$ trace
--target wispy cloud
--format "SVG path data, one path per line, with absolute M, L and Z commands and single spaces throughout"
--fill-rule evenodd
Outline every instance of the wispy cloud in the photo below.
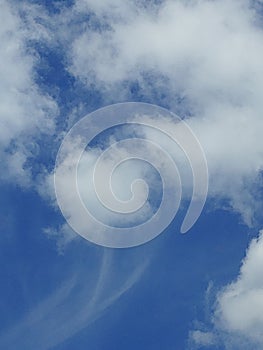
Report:
M 22 319 L 17 324 L 1 333 L 0 340 L 0 347 L 7 350 L 15 349 L 19 345 L 20 349 L 32 350 L 36 349 L 45 350 L 50 349 L 59 344 L 65 341 L 86 327 L 100 317 L 106 309 L 112 305 L 125 293 L 139 281 L 148 264 L 148 258 L 139 266 L 130 265 L 127 278 L 126 273 L 122 273 L 114 265 L 114 251 L 106 249 L 103 253 L 99 270 L 97 272 L 97 280 L 94 285 L 89 282 L 87 270 L 90 266 L 80 266 L 81 272 L 77 272 L 63 282 L 61 287 L 35 307 Z

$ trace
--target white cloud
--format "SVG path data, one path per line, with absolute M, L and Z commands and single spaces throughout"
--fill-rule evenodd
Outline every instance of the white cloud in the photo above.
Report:
M 140 2 L 118 1 L 113 2 L 103 1 L 98 4 L 94 1 L 77 0 L 69 18 L 80 18 L 85 13 L 94 13 L 97 25 L 82 27 L 73 37 L 69 53 L 71 60 L 70 71 L 88 85 L 94 83 L 105 92 L 105 96 L 113 96 L 112 100 L 129 98 L 127 91 L 127 82 L 137 81 L 143 95 L 149 96 L 148 88 L 161 88 L 163 92 L 169 95 L 169 104 L 172 109 L 177 109 L 177 95 L 183 97 L 187 102 L 185 107 L 191 115 L 187 120 L 197 135 L 207 155 L 210 177 L 210 195 L 217 199 L 227 199 L 234 210 L 241 213 L 246 224 L 253 225 L 254 218 L 260 210 L 261 204 L 254 196 L 253 192 L 259 174 L 263 167 L 263 143 L 261 135 L 263 128 L 262 110 L 263 72 L 263 31 L 251 1 L 209 1 L 203 0 L 195 2 L 179 0 L 168 0 L 158 4 Z M 161 85 L 160 80 L 166 81 L 168 89 Z M 154 77 L 148 85 L 146 75 Z
M 255 12 L 248 1 L 209 1 L 203 0 L 196 2 L 177 0 L 167 0 L 160 3 L 147 2 L 77 0 L 71 9 L 63 8 L 60 14 L 48 15 L 40 11 L 42 26 L 34 20 L 36 14 L 40 9 L 31 5 L 22 5 L 26 15 L 27 26 L 11 6 L 4 2 L 2 14 L 5 18 L 2 33 L 3 88 L 0 92 L 0 98 L 3 102 L 1 116 L 5 130 L 0 135 L 3 146 L 8 146 L 15 138 L 17 147 L 8 161 L 7 177 L 13 176 L 15 182 L 30 178 L 30 171 L 22 168 L 31 152 L 27 144 L 28 140 L 40 131 L 48 132 L 52 127 L 53 102 L 39 90 L 34 81 L 34 69 L 38 59 L 26 51 L 26 42 L 27 36 L 44 38 L 51 46 L 55 43 L 64 47 L 69 59 L 69 71 L 88 85 L 93 83 L 104 92 L 105 99 L 113 101 L 128 98 L 126 82 L 137 81 L 144 96 L 150 96 L 152 88 L 159 89 L 169 96 L 166 100 L 172 109 L 177 109 L 177 95 L 182 96 L 187 102 L 184 108 L 192 115 L 187 120 L 197 135 L 207 155 L 210 177 L 210 196 L 216 199 L 227 199 L 234 210 L 242 214 L 243 220 L 251 226 L 257 213 L 261 211 L 261 203 L 255 198 L 254 191 L 258 176 L 263 167 L 263 143 L 261 135 L 263 120 L 261 116 L 263 83 L 263 64 L 260 58 L 263 53 L 263 34 Z M 93 13 L 88 26 L 83 19 L 87 13 Z M 154 78 L 148 83 L 146 75 Z M 26 146 L 21 147 L 26 138 Z M 8 36 L 9 50 L 6 41 Z
M 210 347 L 216 344 L 215 337 L 213 333 L 200 331 L 201 330 L 197 330 L 192 332 L 191 332 L 190 336 L 192 344 L 192 348 L 193 348 L 197 345 L 199 348 L 206 347 Z
M 0 115 L 3 126 L 0 132 L 0 141 L 3 150 L 0 157 L 7 163 L 7 172 L 1 177 L 6 179 L 11 177 L 15 182 L 26 184 L 30 178 L 30 169 L 24 169 L 24 164 L 32 154 L 32 146 L 40 132 L 52 132 L 55 106 L 53 101 L 39 90 L 34 78 L 34 70 L 38 59 L 26 49 L 27 38 L 43 38 L 51 44 L 66 44 L 70 60 L 69 71 L 87 84 L 94 83 L 105 92 L 106 97 L 117 91 L 121 99 L 127 97 L 123 84 L 128 81 L 138 81 L 143 94 L 150 94 L 148 87 L 152 85 L 168 94 L 171 108 L 177 108 L 176 96 L 185 97 L 191 117 L 187 121 L 197 135 L 207 155 L 210 177 L 210 195 L 216 199 L 227 198 L 234 209 L 242 214 L 244 221 L 249 225 L 253 224 L 255 214 L 261 210 L 261 204 L 253 193 L 257 178 L 263 166 L 263 144 L 261 134 L 263 127 L 262 110 L 263 64 L 261 58 L 263 51 L 263 34 L 255 13 L 247 1 L 203 1 L 194 2 L 170 0 L 164 1 L 160 4 L 116 0 L 112 2 L 107 1 L 77 0 L 72 9 L 65 9 L 58 15 L 54 14 L 49 17 L 41 10 L 41 26 L 34 18 L 41 8 L 23 4 L 26 21 L 22 20 L 12 5 L 4 1 L 1 14 L 3 23 L 0 34 L 2 39 L 0 44 L 1 60 L 0 68 L 2 79 L 0 90 Z M 92 26 L 83 24 L 83 15 L 92 12 L 96 19 Z M 147 85 L 145 76 L 147 72 L 157 78 Z M 169 91 L 160 85 L 159 77 L 168 84 Z M 4 150 L 12 145 L 11 155 Z M 76 27 L 79 20 L 82 24 Z
M 49 239 L 53 239 L 56 240 L 56 244 L 58 253 L 62 256 L 65 252 L 66 247 L 74 240 L 75 240 L 80 237 L 65 223 L 58 228 L 60 229 L 56 229 L 53 227 L 48 227 L 44 228 L 43 232 Z
M 0 117 L 1 123 L 0 138 L 1 158 L 7 166 L 6 171 L 1 175 L 2 179 L 13 179 L 16 183 L 27 184 L 30 177 L 30 171 L 24 169 L 24 165 L 27 157 L 32 156 L 32 143 L 36 142 L 36 137 L 43 133 L 49 133 L 53 130 L 54 124 L 54 118 L 56 111 L 56 105 L 52 99 L 46 94 L 41 92 L 35 81 L 35 73 L 34 69 L 37 62 L 37 58 L 32 49 L 30 50 L 27 44 L 32 34 L 41 36 L 41 32 L 33 31 L 37 28 L 28 28 L 19 15 L 19 5 L 15 6 L 10 2 L 2 0 L 1 5 L 0 19 L 1 23 L 0 32 L 0 73 L 1 77 L 0 88 Z
M 149 165 L 143 161 L 138 163 L 132 159 L 135 149 L 125 145 L 119 145 L 111 150 L 110 155 L 101 160 L 99 169 L 96 176 L 96 191 L 94 187 L 93 173 L 96 162 L 103 152 L 100 147 L 95 148 L 84 151 L 78 165 L 77 184 L 84 210 L 80 208 L 78 193 L 75 189 L 75 167 L 79 152 L 81 152 L 82 147 L 79 148 L 75 139 L 73 144 L 66 144 L 69 152 L 62 161 L 58 162 L 56 169 L 56 188 L 61 208 L 69 223 L 80 233 L 88 232 L 89 237 L 103 235 L 105 228 L 103 224 L 115 227 L 127 227 L 136 226 L 140 223 L 146 222 L 154 214 L 154 209 L 148 199 L 148 188 L 144 185 L 138 185 L 136 192 L 132 192 L 132 182 L 138 179 L 143 179 L 151 188 L 157 188 L 156 180 L 149 169 Z M 87 215 L 86 209 L 97 221 L 89 220 Z M 61 233 L 64 237 L 63 242 L 69 237 L 62 228 Z M 120 160 L 128 160 L 114 169 Z M 102 197 L 102 201 L 98 197 L 98 192 Z M 47 177 L 52 181 L 53 175 Z M 145 156 L 148 150 L 143 150 Z M 113 136 L 110 140 L 115 143 Z M 97 222 L 104 223 L 97 226 Z
M 104 30 L 92 31 L 90 27 L 80 35 L 73 44 L 73 64 L 72 69 L 74 73 L 84 79 L 89 80 L 92 71 L 95 75 L 98 81 L 111 84 L 126 79 L 134 79 L 145 70 L 155 70 L 173 81 L 174 90 L 178 89 L 195 99 L 195 103 L 207 105 L 213 96 L 217 100 L 221 93 L 227 92 L 229 98 L 233 95 L 249 91 L 249 85 L 238 84 L 248 78 L 247 83 L 256 78 L 255 72 L 262 69 L 260 57 L 262 34 L 259 29 L 253 25 L 253 13 L 245 7 L 246 1 L 200 1 L 196 2 L 176 1 L 165 1 L 153 11 L 152 5 L 144 7 L 129 1 L 115 1 L 115 6 L 110 2 L 105 1 L 98 6 L 92 1 L 86 1 L 78 0 L 75 8 L 83 11 L 94 11 L 99 21 L 107 24 Z M 111 16 L 114 8 L 115 16 Z
M 211 340 L 216 345 L 223 344 L 226 349 L 262 349 L 263 339 L 263 277 L 262 273 L 263 255 L 263 231 L 260 231 L 259 237 L 252 240 L 246 254 L 241 267 L 240 272 L 236 280 L 224 287 L 218 294 L 212 318 L 214 326 L 213 330 L 209 332 L 205 332 L 197 330 L 190 333 L 191 342 L 199 349 L 203 346 L 210 346 L 204 342 Z
M 261 231 L 258 239 L 253 239 L 250 245 L 243 263 L 237 280 L 230 284 L 219 294 L 215 316 L 215 320 L 217 327 L 233 336 L 237 338 L 243 337 L 260 347 L 263 343 L 263 278 L 262 274 L 263 254 L 263 231 Z
M 262 207 L 253 192 L 259 174 L 263 167 L 263 120 L 262 116 L 263 104 L 263 31 L 250 0 L 195 1 L 167 0 L 158 5 L 143 4 L 143 2 L 77 0 L 72 10 L 45 19 L 48 26 L 56 18 L 57 29 L 50 34 L 55 27 L 43 29 L 29 16 L 34 29 L 27 27 L 11 2 L 2 1 L 0 16 L 0 116 L 2 126 L 0 132 L 1 159 L 8 168 L 1 178 L 13 178 L 17 183 L 28 184 L 30 170 L 24 170 L 24 163 L 32 153 L 32 143 L 41 132 L 53 132 L 55 104 L 45 93 L 41 92 L 35 81 L 34 69 L 38 61 L 33 52 L 28 51 L 27 38 L 37 38 L 39 29 L 48 40 L 67 44 L 70 72 L 90 87 L 93 83 L 113 100 L 124 99 L 129 95 L 124 83 L 137 81 L 144 96 L 150 96 L 149 84 L 157 89 L 167 87 L 163 92 L 169 95 L 169 106 L 176 111 L 178 95 L 187 101 L 185 108 L 191 117 L 186 119 L 197 135 L 207 155 L 210 177 L 210 196 L 216 198 L 227 198 L 235 210 L 240 212 L 248 225 L 252 225 L 254 215 Z M 262 233 L 258 240 L 252 240 L 238 278 L 219 294 L 214 319 L 215 333 L 196 331 L 192 333 L 192 340 L 201 346 L 211 346 L 220 334 L 226 348 L 232 349 L 251 347 L 261 349 L 263 341 L 263 282 L 261 268 L 263 261 L 263 239 Z M 81 293 L 76 317 L 69 319 L 65 329 L 60 328 L 58 334 L 49 325 L 49 321 L 54 319 L 54 307 L 63 310 L 63 304 L 75 284 L 71 282 L 38 307 L 35 313 L 28 316 L 0 340 L 6 345 L 21 339 L 25 331 L 33 327 L 37 334 L 46 326 L 46 348 L 53 346 L 84 327 L 137 281 L 144 269 L 140 268 L 100 303 L 97 295 L 101 293 L 106 270 L 100 272 L 101 277 L 91 304 L 83 310 L 87 288 Z M 77 28 L 76 23 L 86 12 L 93 12 L 100 27 L 83 25 Z M 65 241 L 61 240 L 61 247 L 73 238 L 64 225 Z M 23 8 L 27 11 L 33 11 L 31 6 Z M 149 77 L 154 77 L 150 84 L 146 83 Z M 94 152 L 84 155 L 93 158 Z M 29 348 L 36 348 L 29 340 Z M 71 201 L 69 191 L 67 201 Z M 65 191 L 67 181 L 65 176 Z

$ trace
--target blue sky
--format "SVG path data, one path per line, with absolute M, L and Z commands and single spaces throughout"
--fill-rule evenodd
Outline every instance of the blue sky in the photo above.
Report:
M 263 349 L 263 280 L 261 265 L 263 261 L 262 215 L 263 121 L 262 116 L 263 66 L 262 59 L 263 49 L 262 2 L 249 0 L 207 1 L 190 2 L 185 0 L 143 1 L 122 0 L 28 1 L 2 0 L 0 35 L 0 120 L 0 154 L 3 172 L 0 176 L 1 198 L 0 275 L 1 281 L 0 316 L 0 348 L 5 350 L 138 349 L 167 350 L 222 349 Z M 173 222 L 155 239 L 138 247 L 123 249 L 106 248 L 96 245 L 81 237 L 68 226 L 56 202 L 53 181 L 56 156 L 63 138 L 73 125 L 87 114 L 110 104 L 130 101 L 151 103 L 166 108 L 184 119 L 195 133 L 206 154 L 209 176 L 209 189 L 206 204 L 199 219 L 186 235 L 180 234 L 180 227 L 189 203 L 188 192 Z M 93 158 L 98 144 L 103 148 L 110 140 L 134 135 L 123 128 L 102 134 L 93 145 L 94 150 L 87 150 L 87 157 Z M 152 205 L 160 202 L 158 176 L 152 176 L 150 183 L 153 187 Z M 188 177 L 184 177 L 186 193 L 191 187 Z M 151 135 L 144 131 L 145 138 Z

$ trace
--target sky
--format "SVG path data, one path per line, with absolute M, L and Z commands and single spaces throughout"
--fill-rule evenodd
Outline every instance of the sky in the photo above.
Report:
M 263 203 L 263 116 L 263 2 L 259 0 L 48 0 L 0 0 L 0 156 L 2 168 L 0 179 L 1 196 L 0 239 L 0 348 L 5 350 L 138 349 L 166 350 L 225 349 L 261 350 L 263 346 L 263 223 L 262 215 Z M 149 229 L 145 226 L 142 236 L 154 238 L 140 245 L 132 244 L 133 240 L 124 249 L 96 244 L 98 237 L 104 237 L 99 226 L 93 226 L 80 211 L 71 181 L 78 153 L 82 151 L 78 171 L 78 184 L 82 202 L 104 224 L 112 226 L 112 235 L 152 219 L 163 201 L 167 211 L 176 214 L 156 236 L 153 232 L 162 219 Z M 208 176 L 208 190 L 204 207 L 198 219 L 184 235 L 180 232 L 189 207 L 195 179 L 195 200 L 200 201 L 206 189 L 203 155 L 206 161 Z M 117 117 L 120 125 L 105 129 L 81 150 L 82 140 L 90 130 L 82 127 L 71 141 L 68 135 L 85 120 L 95 119 L 94 129 L 101 127 L 101 115 L 109 126 Z M 185 152 L 162 132 L 166 129 L 173 136 L 184 129 L 184 125 L 188 126 L 195 136 L 194 158 Z M 106 190 L 108 176 L 121 158 L 125 160 L 112 179 L 113 198 Z M 127 125 L 126 113 L 132 105 L 145 111 L 133 119 L 134 125 Z M 101 162 L 97 177 L 97 194 L 92 187 L 94 183 L 93 167 L 99 157 Z M 181 177 L 182 196 L 177 213 L 173 197 L 179 197 L 178 171 Z M 110 210 L 117 204 L 116 197 L 120 198 L 124 212 Z M 63 140 L 68 140 L 65 154 L 57 158 Z M 110 211 L 97 200 L 98 192 L 109 205 Z M 132 181 L 138 177 L 145 182 L 130 188 Z M 63 205 L 57 200 L 56 183 L 63 198 Z M 177 170 L 168 165 L 168 159 L 176 162 Z M 168 197 L 163 196 L 162 184 L 166 184 Z M 58 173 L 60 183 L 53 182 Z M 116 151 L 112 156 L 107 149 Z

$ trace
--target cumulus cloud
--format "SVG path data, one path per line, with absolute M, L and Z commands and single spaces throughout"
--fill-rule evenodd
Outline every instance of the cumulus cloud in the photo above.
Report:
M 208 332 L 197 330 L 190 333 L 190 337 L 194 348 L 209 347 L 210 340 L 214 345 L 222 344 L 228 349 L 261 349 L 263 342 L 263 279 L 262 274 L 263 252 L 263 231 L 260 231 L 259 237 L 252 240 L 245 256 L 237 279 L 226 286 L 218 293 L 212 319 L 214 326 L 213 331 Z
M 71 8 L 62 8 L 59 14 L 48 15 L 41 13 L 41 25 L 34 19 L 39 8 L 23 4 L 25 22 L 11 3 L 4 2 L 1 14 L 4 18 L 1 28 L 1 69 L 3 78 L 0 93 L 3 127 L 0 135 L 2 148 L 1 156 L 7 166 L 5 178 L 13 177 L 16 182 L 28 182 L 31 170 L 25 166 L 27 159 L 39 152 L 36 140 L 41 132 L 53 132 L 55 104 L 45 93 L 41 92 L 35 81 L 34 69 L 37 63 L 37 56 L 28 50 L 27 39 L 41 36 L 51 45 L 55 43 L 66 49 L 69 72 L 90 87 L 94 85 L 103 92 L 105 99 L 113 101 L 130 98 L 130 84 L 136 83 L 142 97 L 153 95 L 151 101 L 155 101 L 155 92 L 161 90 L 166 97 L 165 102 L 173 110 L 178 110 L 178 95 L 183 106 L 188 122 L 200 140 L 207 157 L 210 176 L 210 196 L 216 199 L 228 199 L 230 206 L 241 214 L 245 223 L 251 226 L 262 206 L 256 195 L 263 164 L 263 148 L 261 133 L 263 127 L 261 114 L 262 106 L 263 65 L 261 58 L 263 35 L 256 3 L 249 1 L 190 1 L 168 0 L 160 2 L 107 1 L 77 0 Z M 145 131 L 146 137 L 151 132 Z
M 128 1 L 103 2 L 96 6 L 93 1 L 77 0 L 75 7 L 76 12 L 94 12 L 99 23 L 106 24 L 101 28 L 88 28 L 81 33 L 73 43 L 72 60 L 72 72 L 89 82 L 93 73 L 97 81 L 111 84 L 128 79 L 134 80 L 145 71 L 155 71 L 164 75 L 167 79 L 172 81 L 174 92 L 178 90 L 193 99 L 196 104 L 208 105 L 211 99 L 225 98 L 230 99 L 241 94 L 246 95 L 249 90 L 249 83 L 259 83 L 255 72 L 262 69 L 259 53 L 261 49 L 260 43 L 262 36 L 260 29 L 253 24 L 253 12 L 247 7 L 248 3 L 244 1 L 200 1 L 196 2 L 180 1 L 164 1 L 157 5 L 141 6 L 144 3 Z M 244 79 L 248 80 L 246 86 L 243 85 Z
M 77 176 L 75 180 L 76 164 L 76 159 L 78 159 L 78 154 L 82 152 L 82 147 L 78 148 L 75 138 L 71 145 L 67 145 L 68 151 L 67 156 L 57 163 L 55 172 L 56 176 L 56 191 L 59 201 L 60 206 L 69 223 L 81 234 L 87 231 L 90 237 L 103 235 L 105 230 L 105 225 L 118 228 L 136 226 L 149 220 L 156 211 L 155 202 L 151 203 L 150 200 L 161 194 L 161 189 L 158 191 L 159 184 L 155 174 L 152 174 L 149 164 L 141 160 L 136 161 L 133 157 L 134 153 L 137 155 L 136 148 L 131 150 L 130 142 L 126 145 L 120 145 L 111 137 L 113 145 L 110 153 L 103 157 L 103 148 L 99 147 L 91 148 L 83 152 L 79 163 L 77 166 Z M 89 220 L 86 209 L 95 220 Z M 142 152 L 146 157 L 147 149 Z M 145 182 L 135 183 L 139 179 Z M 118 165 L 119 161 L 124 162 Z M 97 163 L 101 156 L 101 161 Z M 98 226 L 98 221 L 102 224 Z M 99 163 L 99 169 L 96 169 Z M 53 178 L 52 174 L 49 179 Z M 119 146 L 114 147 L 115 144 Z
M 263 252 L 263 231 L 261 231 L 258 239 L 253 239 L 250 245 L 243 263 L 237 280 L 229 285 L 219 294 L 215 316 L 216 323 L 218 327 L 226 332 L 231 334 L 237 338 L 243 337 L 247 340 L 250 340 L 255 343 L 258 347 L 262 346 L 263 340 L 263 281 L 262 274 Z
M 70 72 L 89 86 L 95 85 L 114 101 L 129 98 L 131 85 L 136 83 L 141 95 L 149 97 L 154 90 L 161 90 L 166 97 L 165 102 L 174 111 L 178 110 L 178 95 L 184 106 L 184 112 L 187 116 L 187 121 L 197 135 L 207 155 L 210 177 L 210 195 L 215 199 L 227 199 L 234 210 L 242 214 L 244 222 L 251 226 L 261 209 L 261 205 L 254 195 L 263 165 L 263 146 L 261 134 L 263 127 L 262 111 L 263 65 L 261 58 L 263 51 L 263 33 L 255 3 L 250 1 L 208 1 L 204 0 L 195 2 L 178 0 L 146 3 L 129 1 L 103 1 L 98 4 L 90 0 L 77 0 L 68 18 L 70 24 L 77 17 L 81 21 L 84 14 L 90 14 L 91 25 L 82 25 L 72 38 L 69 54 L 70 63 L 69 68 Z M 156 101 L 154 93 L 151 101 Z
M 40 33 L 50 45 L 57 44 L 68 58 L 68 71 L 88 87 L 96 86 L 104 95 L 105 101 L 117 101 L 130 98 L 131 85 L 135 84 L 139 90 L 142 98 L 157 103 L 164 102 L 174 111 L 183 109 L 187 121 L 198 137 L 207 157 L 210 177 L 210 196 L 217 200 L 227 199 L 231 207 L 242 215 L 244 222 L 251 226 L 261 209 L 261 202 L 256 198 L 263 162 L 261 131 L 263 127 L 261 114 L 262 108 L 263 65 L 261 58 L 263 35 L 259 20 L 259 12 L 254 1 L 197 1 L 168 0 L 160 2 L 109 1 L 76 0 L 71 8 L 61 8 L 61 12 L 50 16 L 41 14 L 41 27 L 34 19 L 36 12 L 33 6 L 23 5 L 27 20 L 33 30 L 29 31 L 12 7 L 4 1 L 7 20 L 2 28 L 3 33 L 9 33 L 13 47 L 3 53 L 5 85 L 2 91 L 2 105 L 5 130 L 0 137 L 5 148 L 12 144 L 12 150 L 8 157 L 8 174 L 16 174 L 16 181 L 21 181 L 23 173 L 30 178 L 30 170 L 25 170 L 24 164 L 33 151 L 23 135 L 35 142 L 35 137 L 39 132 L 52 129 L 52 111 L 55 105 L 34 83 L 34 68 L 37 59 L 26 50 L 26 36 Z M 11 142 L 16 138 L 16 148 Z M 160 100 L 160 94 L 167 97 Z M 150 131 L 145 131 L 145 136 L 149 135 Z M 3 48 L 7 46 L 2 39 Z M 7 103 L 13 108 L 6 108 Z M 13 68 L 15 74 L 10 74 Z
M 53 132 L 54 124 L 54 118 L 57 108 L 55 103 L 48 95 L 40 90 L 36 82 L 35 68 L 37 61 L 37 57 L 32 49 L 28 45 L 28 40 L 32 38 L 34 31 L 24 23 L 19 13 L 19 6 L 14 6 L 13 2 L 2 1 L 0 17 L 1 22 L 0 35 L 0 73 L 1 77 L 0 92 L 0 116 L 1 120 L 0 141 L 0 156 L 6 167 L 6 171 L 1 173 L 1 179 L 11 180 L 26 185 L 30 177 L 30 169 L 25 168 L 26 160 L 37 152 L 36 138 L 42 133 L 48 133 Z M 40 37 L 40 32 L 35 32 L 34 38 L 38 33 Z

